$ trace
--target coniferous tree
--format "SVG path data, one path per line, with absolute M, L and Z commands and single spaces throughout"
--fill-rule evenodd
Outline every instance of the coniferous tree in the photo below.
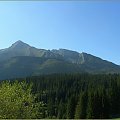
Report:
M 58 113 L 57 118 L 60 119 L 65 119 L 66 117 L 65 112 L 66 114 L 66 107 L 64 103 L 61 101 L 63 100 L 61 100 L 58 107 Z
M 47 75 L 35 77 L 31 77 L 27 78 L 26 77 L 27 83 L 33 82 L 33 86 L 31 92 L 31 94 L 34 96 L 32 93 L 37 94 L 37 98 L 35 98 L 35 101 L 39 103 L 39 110 L 40 114 L 35 116 L 37 117 L 36 118 L 65 118 L 73 118 L 73 116 L 77 118 L 102 118 L 100 119 L 105 118 L 113 117 L 120 114 L 120 75 L 116 74 L 100 74 L 102 75 L 96 74 L 97 75 L 89 74 L 58 74 L 59 75 L 55 74 L 51 75 Z M 77 98 L 78 101 L 73 102 L 72 98 Z M 86 91 L 88 100 L 87 101 L 84 95 Z M 85 107 L 87 104 L 87 112 L 84 111 L 86 111 Z M 13 79 L 10 83 L 14 83 Z M 26 117 L 28 115 L 27 111 L 26 113 Z M 20 78 L 19 81 L 23 81 Z M 2 107 L 2 103 L 1 101 L 1 105 L 0 107 Z M 29 104 L 25 102 L 25 105 Z M 45 104 L 41 106 L 41 103 Z M 22 108 L 20 111 L 23 112 Z M 78 97 L 80 94 L 80 98 Z M 33 103 L 33 107 L 34 105 L 34 101 Z M 12 86 L 11 89 L 13 89 Z M 18 102 L 19 104 L 19 99 Z M 84 114 L 86 113 L 87 115 Z
M 75 104 L 76 100 L 75 102 L 75 97 L 72 96 L 68 102 L 67 107 L 67 118 L 69 119 L 73 119 L 74 117 L 75 110 L 76 102 Z
M 76 107 L 75 115 L 75 119 L 82 119 L 86 118 L 86 114 L 87 102 L 87 98 L 88 100 L 87 96 L 87 92 L 82 92 L 80 95 L 80 97 L 78 103 Z
M 55 114 L 55 110 L 53 100 L 51 99 L 49 99 L 47 106 L 48 114 L 48 118 L 52 118 Z

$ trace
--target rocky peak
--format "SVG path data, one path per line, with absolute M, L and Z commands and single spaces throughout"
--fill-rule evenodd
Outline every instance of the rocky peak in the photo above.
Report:
M 30 47 L 29 45 L 25 43 L 20 40 L 16 41 L 15 44 L 14 42 L 10 48 L 15 49 L 16 48 L 17 49 L 21 48 Z

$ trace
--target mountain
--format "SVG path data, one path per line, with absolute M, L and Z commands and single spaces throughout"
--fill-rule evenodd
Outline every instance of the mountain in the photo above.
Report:
M 0 51 L 0 61 L 6 60 L 13 57 L 20 56 L 25 56 L 40 57 L 46 57 L 53 58 L 57 58 L 61 57 L 61 56 L 57 54 L 53 54 L 53 52 L 51 52 L 48 50 L 42 49 L 38 49 L 34 47 L 32 47 L 25 43 L 19 40 L 20 41 L 18 41 L 13 44 L 8 48 L 1 50 Z
M 83 53 L 78 53 L 78 52 L 65 49 L 53 50 L 38 49 L 27 44 L 19 40 L 13 44 L 8 48 L 0 50 L 0 79 L 8 79 L 18 77 L 23 77 L 33 75 L 47 74 L 58 73 L 77 73 L 81 72 L 96 73 L 120 73 L 120 66 L 117 65 L 113 63 L 102 59 L 87 53 L 81 52 Z

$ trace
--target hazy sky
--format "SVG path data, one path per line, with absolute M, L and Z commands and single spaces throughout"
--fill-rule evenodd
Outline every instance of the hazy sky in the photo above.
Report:
M 48 2 L 48 1 L 42 2 L 44 1 L 18 2 L 2 2 L 1 0 L 0 5 L 0 49 L 6 48 L 16 41 L 20 40 L 38 48 L 52 49 L 56 49 L 63 48 L 74 50 L 80 52 L 86 52 L 97 56 L 115 63 L 120 64 L 120 7 L 120 2 L 109 2 L 111 1 L 103 2 L 105 1 L 100 2 L 90 1 L 91 2 L 85 1 L 86 2 L 80 1 L 75 2 L 71 1 L 52 1 Z

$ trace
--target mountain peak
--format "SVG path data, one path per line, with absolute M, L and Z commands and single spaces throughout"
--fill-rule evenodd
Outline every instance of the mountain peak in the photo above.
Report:
M 16 42 L 12 44 L 11 48 L 17 48 L 28 47 L 29 45 L 20 40 L 16 41 Z
M 17 43 L 23 43 L 23 41 L 19 40 L 17 41 L 15 42 Z
M 23 44 L 27 44 L 23 42 L 24 41 L 19 40 L 14 43 L 12 44 L 14 45 Z

